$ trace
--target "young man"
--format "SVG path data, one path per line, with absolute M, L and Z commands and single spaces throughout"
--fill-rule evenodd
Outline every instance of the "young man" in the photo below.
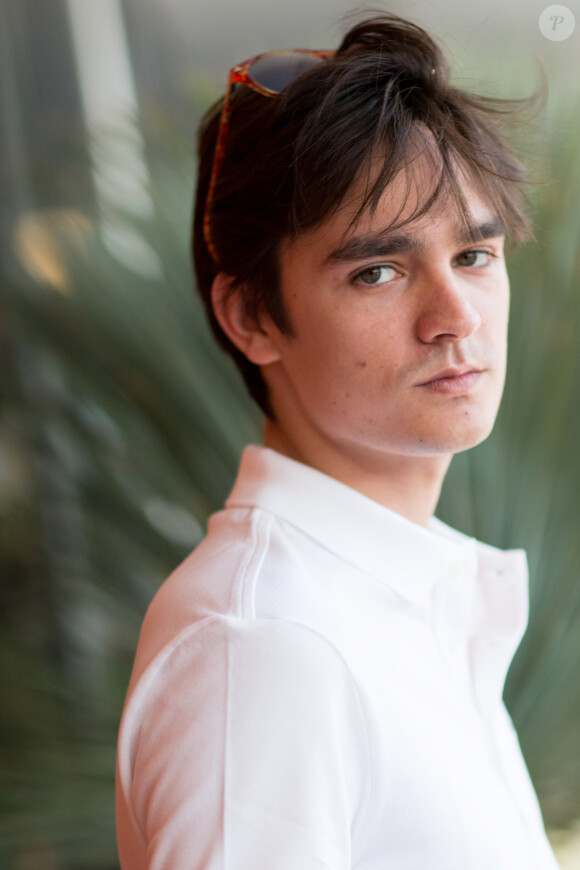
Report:
M 509 290 L 503 252 L 505 233 L 520 241 L 528 231 L 519 191 L 524 172 L 500 136 L 508 107 L 451 87 L 442 53 L 422 30 L 391 15 L 355 26 L 336 53 L 287 53 L 264 56 L 232 70 L 224 106 L 210 112 L 202 128 L 194 244 L 198 281 L 216 336 L 235 359 L 266 415 L 264 446 L 246 448 L 227 508 L 210 519 L 207 538 L 159 590 L 144 623 L 119 739 L 118 827 L 123 870 L 351 870 L 553 870 L 556 865 L 502 694 L 506 672 L 526 625 L 526 567 L 522 551 L 501 552 L 456 533 L 432 517 L 451 456 L 484 440 L 493 426 L 504 383 Z

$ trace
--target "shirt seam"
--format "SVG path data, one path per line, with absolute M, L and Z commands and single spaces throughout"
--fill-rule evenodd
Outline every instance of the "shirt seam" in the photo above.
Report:
M 372 754 L 367 719 L 357 685 L 351 670 L 343 655 L 334 643 L 321 632 L 295 620 L 260 617 L 242 622 L 280 623 L 301 629 L 319 638 L 335 653 L 348 677 L 357 706 L 364 736 L 366 753 L 368 762 L 368 778 L 365 784 L 363 779 L 364 794 L 352 820 L 351 831 L 357 821 L 365 816 L 374 793 Z M 151 684 L 161 669 L 178 651 L 185 643 L 212 626 L 223 621 L 222 615 L 212 615 L 187 626 L 161 650 L 145 671 L 138 683 L 140 699 L 133 698 L 138 708 L 142 698 L 147 696 L 147 692 L 143 693 L 143 683 Z M 224 868 L 228 868 L 228 855 L 227 832 L 225 822 L 228 787 L 227 747 L 229 743 L 230 727 L 229 679 L 230 669 L 230 646 L 228 642 L 226 671 L 227 681 L 225 689 L 225 735 L 222 760 L 223 780 L 221 806 L 222 843 L 224 860 Z M 126 751 L 125 756 L 127 761 L 120 773 L 120 781 L 125 797 L 125 802 L 144 845 L 147 846 L 147 838 L 134 809 L 129 786 L 133 778 L 132 765 L 129 760 L 133 754 Z M 138 733 L 133 731 L 133 741 L 138 741 Z M 130 739 L 131 733 L 124 735 L 124 740 Z M 225 622 L 231 621 L 232 617 L 226 617 Z M 127 767 L 131 767 L 131 771 L 127 776 Z
M 252 507 L 250 515 L 250 544 L 247 555 L 241 563 L 232 583 L 232 591 L 230 605 L 235 614 L 240 618 L 249 619 L 256 618 L 255 609 L 255 585 L 258 574 L 267 553 L 273 519 L 273 515 Z
M 294 620 L 283 618 L 270 619 L 261 617 L 255 621 L 269 621 L 281 623 L 299 628 L 317 637 L 330 647 L 339 659 L 349 679 L 356 701 L 363 728 L 366 745 L 366 751 L 368 762 L 368 784 L 365 788 L 365 792 L 355 817 L 363 817 L 371 803 L 371 798 L 374 793 L 373 773 L 374 769 L 368 724 L 359 690 L 356 681 L 348 664 L 340 650 L 328 637 L 317 630 L 303 623 Z

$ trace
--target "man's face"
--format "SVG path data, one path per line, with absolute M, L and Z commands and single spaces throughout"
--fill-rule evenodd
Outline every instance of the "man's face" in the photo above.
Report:
M 390 185 L 374 215 L 364 215 L 353 228 L 349 226 L 357 204 L 340 211 L 327 223 L 283 244 L 281 252 L 281 292 L 295 335 L 285 337 L 269 324 L 278 357 L 262 369 L 270 389 L 280 434 L 292 440 L 307 438 L 359 461 L 375 463 L 388 455 L 427 456 L 455 453 L 477 444 L 490 433 L 499 405 L 505 374 L 509 287 L 503 254 L 503 229 L 489 207 L 467 187 L 466 198 L 474 223 L 481 228 L 480 240 L 468 240 L 454 201 L 438 202 L 426 215 L 393 232 L 384 232 L 403 207 L 403 218 L 416 204 L 401 176 Z

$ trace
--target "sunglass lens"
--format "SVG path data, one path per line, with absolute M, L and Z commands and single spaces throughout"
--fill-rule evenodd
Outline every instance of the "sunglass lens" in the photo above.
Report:
M 288 52 L 264 56 L 253 63 L 250 70 L 251 76 L 258 85 L 277 93 L 282 91 L 292 82 L 302 74 L 321 62 L 322 58 L 313 55 Z

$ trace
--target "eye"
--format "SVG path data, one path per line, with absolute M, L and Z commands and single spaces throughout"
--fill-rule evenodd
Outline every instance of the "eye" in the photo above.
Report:
M 386 265 L 375 265 L 369 267 L 358 273 L 354 277 L 354 282 L 370 286 L 374 286 L 390 282 L 396 277 L 397 273 L 393 267 Z
M 456 261 L 459 266 L 466 267 L 483 267 L 489 264 L 491 259 L 497 259 L 497 255 L 487 250 L 469 250 L 462 253 L 457 257 Z

